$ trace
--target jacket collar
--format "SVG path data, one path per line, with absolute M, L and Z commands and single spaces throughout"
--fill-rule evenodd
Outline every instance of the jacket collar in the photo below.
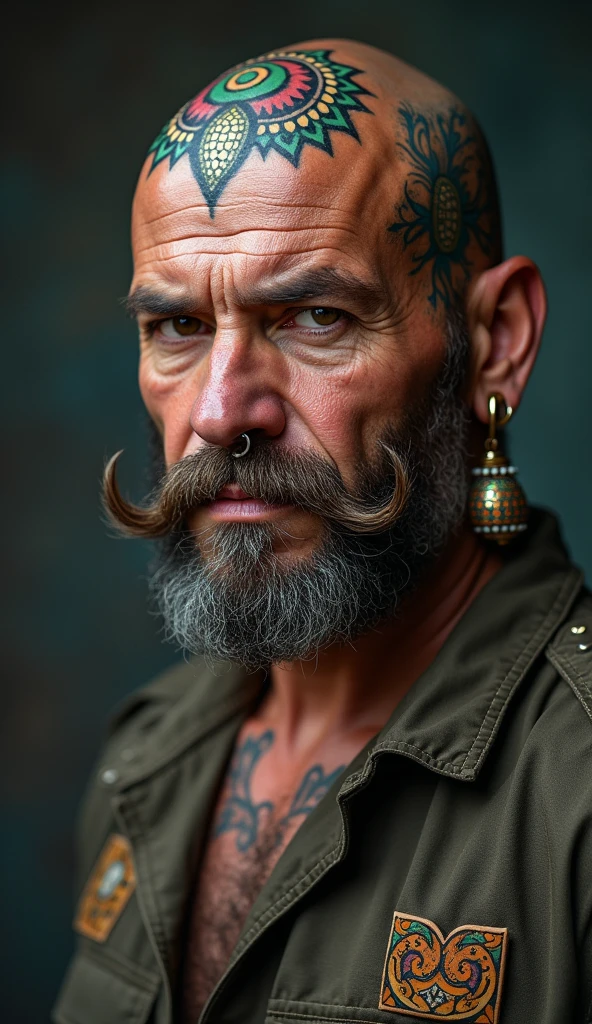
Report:
M 406 694 L 377 739 L 374 750 L 399 752 L 442 774 L 468 781 L 476 778 L 484 763 L 513 697 L 531 667 L 566 617 L 582 586 L 582 572 L 570 564 L 554 516 L 533 509 L 530 530 L 518 553 L 509 552 L 505 564 L 482 590 L 449 636 L 433 662 Z

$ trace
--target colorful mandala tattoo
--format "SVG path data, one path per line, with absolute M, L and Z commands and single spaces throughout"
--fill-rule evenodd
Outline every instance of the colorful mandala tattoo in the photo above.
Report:
M 413 276 L 428 266 L 431 277 L 430 303 L 435 309 L 439 301 L 449 308 L 460 295 L 470 275 L 470 262 L 466 253 L 473 240 L 488 256 L 493 250 L 491 219 L 495 212 L 491 169 L 481 157 L 482 143 L 468 129 L 466 116 L 457 109 L 432 117 L 419 113 L 406 104 L 398 108 L 405 139 L 397 145 L 411 165 L 411 171 L 405 185 L 404 201 L 397 206 L 397 220 L 387 229 L 402 236 L 404 249 L 412 247 Z
M 280 153 L 297 167 L 303 147 L 309 144 L 332 155 L 330 131 L 340 131 L 360 141 L 351 117 L 352 111 L 370 112 L 358 97 L 373 94 L 352 80 L 359 70 L 330 60 L 330 50 L 305 50 L 269 54 L 259 59 L 253 59 L 223 74 L 183 107 L 163 129 L 149 150 L 153 155 L 152 170 L 163 160 L 169 159 L 171 168 L 187 152 L 191 167 L 213 216 L 221 193 L 255 147 L 264 158 L 272 151 Z

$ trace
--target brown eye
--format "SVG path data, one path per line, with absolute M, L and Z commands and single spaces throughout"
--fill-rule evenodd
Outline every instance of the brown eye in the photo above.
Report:
M 200 321 L 192 317 L 179 316 L 172 319 L 172 323 L 175 330 L 180 335 L 185 336 L 193 334 L 199 329 Z
M 330 326 L 336 323 L 343 315 L 340 310 L 328 307 L 317 307 L 303 310 L 294 316 L 294 322 L 299 326 L 305 327 L 326 326 Z
M 203 321 L 197 318 L 189 316 L 177 316 L 161 322 L 159 325 L 159 330 L 164 337 L 177 341 L 180 337 L 186 337 L 205 332 L 206 326 Z
M 324 326 L 330 325 L 336 322 L 339 318 L 340 314 L 338 310 L 329 308 L 322 307 L 311 310 L 312 317 L 317 324 Z

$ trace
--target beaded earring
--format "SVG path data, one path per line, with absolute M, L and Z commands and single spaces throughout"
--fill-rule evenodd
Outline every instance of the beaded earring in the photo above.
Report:
M 508 406 L 500 393 L 491 394 L 488 402 L 489 420 L 489 434 L 485 443 L 485 453 L 479 466 L 472 469 L 473 480 L 469 500 L 469 513 L 472 526 L 476 533 L 500 545 L 505 545 L 526 529 L 529 509 L 523 490 L 516 478 L 517 468 L 510 464 L 499 448 L 496 432 L 508 423 L 513 413 L 512 407 Z M 499 416 L 500 406 L 505 407 L 505 415 Z

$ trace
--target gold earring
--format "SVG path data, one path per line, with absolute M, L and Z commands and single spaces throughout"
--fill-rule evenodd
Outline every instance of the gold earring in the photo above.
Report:
M 508 406 L 501 394 L 495 393 L 489 397 L 488 405 L 489 417 L 489 435 L 485 443 L 485 452 L 480 466 L 472 468 L 473 480 L 469 500 L 469 511 L 472 527 L 476 533 L 501 545 L 507 544 L 519 534 L 527 529 L 528 505 L 522 488 L 516 478 L 517 469 L 508 463 L 507 459 L 499 449 L 497 431 L 508 423 L 513 413 L 512 407 Z M 505 408 L 505 414 L 501 417 L 498 410 L 502 404 Z

